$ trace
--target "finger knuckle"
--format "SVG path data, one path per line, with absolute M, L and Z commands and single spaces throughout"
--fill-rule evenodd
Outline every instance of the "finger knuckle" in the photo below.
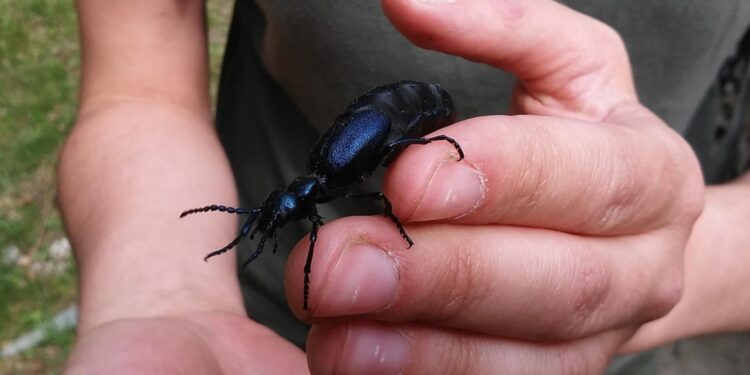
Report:
M 683 137 L 677 135 L 673 138 L 677 145 L 680 151 L 675 152 L 673 158 L 676 159 L 672 164 L 676 166 L 674 170 L 679 177 L 676 189 L 682 193 L 677 196 L 681 197 L 678 207 L 681 208 L 681 216 L 690 224 L 694 223 L 703 211 L 704 205 L 705 184 L 701 170 L 700 164 L 692 148 Z
M 619 33 L 611 26 L 601 21 L 595 21 L 593 36 L 595 34 L 600 46 L 608 46 L 613 54 L 616 54 L 618 58 L 622 58 L 624 56 L 627 60 L 627 52 L 624 41 Z
M 652 320 L 660 318 L 668 314 L 677 304 L 682 298 L 684 286 L 684 280 L 681 272 L 678 272 L 678 274 L 674 276 L 665 278 L 659 284 L 654 294 L 652 306 L 649 310 L 647 320 Z
M 556 358 L 557 370 L 553 373 L 564 375 L 581 375 L 590 373 L 590 362 L 588 357 L 582 351 L 577 348 L 563 347 L 556 351 Z
M 454 341 L 451 349 L 446 352 L 446 359 L 445 364 L 446 373 L 461 374 L 475 374 L 481 372 L 481 350 L 478 344 L 471 337 L 462 335 Z
M 656 130 L 662 132 L 661 137 L 660 147 L 663 151 L 654 161 L 656 167 L 662 176 L 658 186 L 666 187 L 668 194 L 664 194 L 666 198 L 662 205 L 670 209 L 668 217 L 671 223 L 673 218 L 678 223 L 687 223 L 691 225 L 695 222 L 702 212 L 704 205 L 704 194 L 705 186 L 699 162 L 693 150 L 684 138 L 668 127 L 664 126 Z
M 616 227 L 632 214 L 632 210 L 637 206 L 637 203 L 642 196 L 643 190 L 642 179 L 637 178 L 630 170 L 627 160 L 614 161 L 620 165 L 615 169 L 621 169 L 621 173 L 613 173 L 609 183 L 605 191 L 604 205 L 603 214 L 601 218 L 601 227 L 604 232 L 611 231 L 616 231 Z
M 519 213 L 532 211 L 538 208 L 539 204 L 544 201 L 543 197 L 554 187 L 553 171 L 560 166 L 557 157 L 559 145 L 553 141 L 554 137 L 545 126 L 529 126 L 522 134 L 523 138 L 521 143 L 529 146 L 523 151 L 526 157 L 509 166 L 516 169 L 509 173 L 502 182 L 507 184 L 510 193 L 514 198 L 513 204 Z
M 611 277 L 606 263 L 602 258 L 592 255 L 584 258 L 571 265 L 567 282 L 571 297 L 568 306 L 563 309 L 563 323 L 559 326 L 560 332 L 564 337 L 573 338 L 586 334 L 587 327 L 596 319 L 604 304 L 611 286 Z
M 486 278 L 479 263 L 475 258 L 475 252 L 470 251 L 466 248 L 462 248 L 454 252 L 455 255 L 449 261 L 445 262 L 441 271 L 442 275 L 439 279 L 442 285 L 438 288 L 436 288 L 436 292 L 441 293 L 437 301 L 441 301 L 441 305 L 432 307 L 437 310 L 436 315 L 443 319 L 450 320 L 460 316 L 476 301 L 482 299 L 481 295 L 486 289 L 484 282 Z

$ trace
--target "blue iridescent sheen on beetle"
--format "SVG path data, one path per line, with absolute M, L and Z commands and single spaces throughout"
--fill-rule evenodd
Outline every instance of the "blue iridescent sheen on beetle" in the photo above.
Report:
M 423 136 L 455 122 L 456 112 L 450 95 L 438 84 L 409 81 L 402 81 L 375 88 L 357 99 L 341 114 L 313 148 L 308 159 L 306 175 L 297 178 L 285 189 L 271 192 L 262 206 L 250 209 L 228 207 L 223 205 L 210 205 L 185 211 L 179 217 L 195 213 L 213 211 L 250 215 L 242 227 L 238 236 L 224 247 L 206 255 L 205 260 L 230 250 L 248 235 L 252 240 L 258 231 L 262 234 L 255 252 L 246 259 L 240 268 L 240 272 L 261 253 L 268 238 L 274 237 L 273 253 L 278 249 L 277 231 L 290 221 L 306 219 L 312 223 L 309 248 L 304 270 L 304 285 L 303 308 L 308 310 L 310 272 L 318 229 L 323 222 L 317 211 L 317 205 L 338 198 L 381 200 L 384 206 L 384 215 L 392 220 L 409 246 L 413 244 L 400 221 L 393 213 L 390 202 L 382 192 L 352 194 L 350 187 L 370 176 L 379 165 L 386 166 L 393 160 L 409 145 L 430 143 L 434 141 L 446 141 L 453 145 L 462 160 L 464 155 L 460 145 L 450 137 L 442 135 L 427 138 Z M 257 218 L 257 225 L 252 228 Z

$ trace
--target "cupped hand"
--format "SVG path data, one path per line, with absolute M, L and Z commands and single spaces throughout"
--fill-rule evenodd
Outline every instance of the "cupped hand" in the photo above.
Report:
M 409 250 L 391 222 L 383 218 L 347 217 L 321 227 L 311 274 L 310 311 L 302 310 L 302 274 L 308 243 L 305 239 L 293 250 L 287 269 L 287 295 L 296 315 L 314 324 L 308 342 L 308 359 L 312 373 L 595 373 L 603 371 L 609 359 L 640 325 L 668 313 L 681 296 L 683 250 L 692 226 L 702 209 L 704 188 L 697 160 L 684 140 L 638 102 L 625 47 L 617 34 L 610 27 L 550 0 L 441 1 L 385 0 L 382 5 L 393 24 L 415 44 L 513 72 L 517 78 L 510 116 L 492 116 L 469 119 L 438 131 L 459 141 L 467 157 L 458 163 L 452 147 L 438 143 L 407 149 L 388 170 L 384 190 L 415 244 Z
M 67 365 L 66 374 L 246 374 L 251 373 L 274 374 L 308 374 L 302 351 L 270 330 L 250 320 L 243 312 L 234 313 L 211 311 L 122 319 L 91 327 L 79 333 L 78 341 Z

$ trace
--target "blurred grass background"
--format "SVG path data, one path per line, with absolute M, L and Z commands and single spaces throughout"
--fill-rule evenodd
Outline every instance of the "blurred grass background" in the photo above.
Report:
M 76 301 L 76 271 L 55 204 L 54 170 L 58 150 L 75 119 L 80 62 L 77 25 L 73 0 L 0 0 L 0 346 L 9 343 L 24 333 L 50 320 L 55 314 Z M 74 329 L 51 334 L 38 346 L 21 354 L 0 360 L 0 374 L 59 374 L 74 340 Z M 212 93 L 216 93 L 216 84 L 233 2 L 229 0 L 208 0 L 207 7 L 212 84 Z

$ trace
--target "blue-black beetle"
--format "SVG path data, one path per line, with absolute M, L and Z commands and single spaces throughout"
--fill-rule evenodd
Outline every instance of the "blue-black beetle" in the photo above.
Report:
M 383 193 L 352 194 L 350 187 L 370 176 L 379 165 L 387 166 L 405 147 L 415 144 L 426 144 L 438 140 L 450 142 L 458 153 L 460 161 L 464 156 L 461 146 L 453 139 L 444 135 L 427 138 L 424 135 L 454 123 L 456 115 L 451 97 L 440 85 L 413 81 L 401 81 L 375 88 L 357 99 L 340 115 L 311 151 L 307 165 L 307 175 L 296 178 L 287 188 L 271 192 L 262 206 L 250 209 L 236 208 L 220 205 L 210 205 L 185 211 L 179 217 L 200 212 L 217 211 L 250 215 L 242 227 L 238 236 L 224 247 L 208 254 L 203 260 L 230 250 L 249 234 L 251 240 L 257 232 L 262 233 L 257 249 L 241 266 L 241 271 L 262 252 L 266 239 L 274 236 L 274 253 L 278 248 L 277 230 L 285 225 L 288 221 L 306 219 L 312 222 L 309 250 L 304 270 L 304 309 L 308 309 L 309 277 L 318 228 L 323 223 L 317 211 L 317 205 L 341 197 L 360 199 L 380 199 L 384 206 L 384 215 L 392 220 L 410 247 L 414 243 L 406 233 L 398 218 L 393 214 L 391 204 Z M 257 218 L 258 224 L 250 231 Z

